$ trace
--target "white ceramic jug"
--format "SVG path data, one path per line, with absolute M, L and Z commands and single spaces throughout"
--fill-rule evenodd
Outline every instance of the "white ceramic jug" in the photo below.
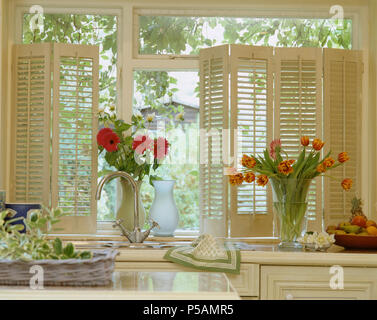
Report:
M 157 227 L 152 231 L 154 236 L 172 236 L 178 225 L 179 220 L 179 216 L 177 207 L 174 198 L 173 193 L 173 189 L 175 184 L 175 180 L 154 180 L 153 183 L 155 190 L 155 195 L 150 211 L 149 217 L 155 221 L 159 224 L 160 228 Z

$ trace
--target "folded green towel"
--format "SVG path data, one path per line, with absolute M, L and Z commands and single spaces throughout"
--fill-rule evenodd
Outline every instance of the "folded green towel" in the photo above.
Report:
M 182 246 L 169 249 L 164 256 L 164 259 L 189 267 L 199 269 L 204 271 L 223 272 L 235 274 L 240 274 L 240 251 L 234 247 L 231 243 L 223 243 L 211 235 L 209 234 L 204 234 L 199 237 L 189 246 Z

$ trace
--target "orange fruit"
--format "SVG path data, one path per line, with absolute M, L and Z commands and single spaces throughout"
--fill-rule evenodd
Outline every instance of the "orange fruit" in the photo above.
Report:
M 357 225 L 361 227 L 366 227 L 366 224 L 367 220 L 362 216 L 355 216 L 352 220 L 351 224 L 353 225 Z
M 366 225 L 366 227 L 372 226 L 377 227 L 377 225 L 375 221 L 371 220 L 367 220 Z
M 377 228 L 374 226 L 370 226 L 366 228 L 368 229 L 367 230 L 368 234 L 377 236 Z

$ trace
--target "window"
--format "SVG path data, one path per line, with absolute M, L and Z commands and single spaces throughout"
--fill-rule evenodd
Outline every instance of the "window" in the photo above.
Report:
M 138 15 L 138 37 L 135 55 L 138 59 L 162 59 L 172 57 L 163 63 L 166 76 L 155 77 L 149 76 L 149 85 L 153 88 L 164 88 L 165 92 L 172 94 L 175 89 L 176 77 L 169 72 L 178 64 L 177 60 L 181 57 L 196 59 L 201 49 L 224 44 L 247 44 L 255 46 L 333 48 L 352 49 L 352 20 L 311 19 L 251 18 L 220 17 L 170 16 L 145 14 Z M 239 113 L 230 120 L 233 124 L 237 123 L 241 133 L 239 139 L 249 146 L 242 152 L 261 153 L 274 136 L 282 136 L 283 143 L 292 143 L 293 136 L 289 131 L 292 126 L 291 115 L 279 114 L 273 115 L 272 58 L 265 60 L 245 60 L 241 54 L 237 76 L 239 81 L 243 80 L 247 82 L 254 77 L 258 78 L 254 86 L 250 83 L 245 85 L 237 93 L 237 102 L 229 98 L 234 107 L 238 104 Z M 268 190 L 259 187 L 246 185 L 239 188 L 236 195 L 233 190 L 229 195 L 231 197 L 229 214 L 232 225 L 232 235 L 245 236 L 251 229 L 254 236 L 271 236 L 272 218 L 271 214 L 272 208 L 268 199 Z M 216 230 L 223 235 L 226 223 L 223 218 L 229 204 L 226 200 L 228 196 L 227 186 L 223 179 L 222 166 L 215 170 L 213 165 L 210 172 L 202 171 L 202 181 L 200 187 L 200 195 L 205 194 L 200 210 L 203 215 L 202 228 Z M 309 196 L 310 202 L 308 217 L 309 221 L 318 228 L 318 221 L 316 217 L 321 209 L 321 181 L 316 181 Z M 312 110 L 306 109 L 306 118 L 298 121 L 303 122 L 310 120 L 310 128 L 306 126 L 297 126 L 298 130 L 295 134 L 322 135 L 322 125 L 317 124 L 323 120 L 314 116 Z M 305 74 L 313 65 L 315 74 L 322 66 L 322 60 L 317 60 L 309 55 L 304 62 Z M 284 77 L 287 73 L 280 73 L 282 87 L 279 91 L 292 93 L 297 87 Z M 305 100 L 307 109 L 315 99 L 320 103 L 322 89 L 318 82 L 312 96 Z M 211 62 L 219 65 L 215 67 L 218 79 L 223 76 L 222 72 L 228 72 L 232 75 L 231 70 L 225 71 L 225 61 L 221 61 L 220 56 Z M 212 120 L 211 128 L 227 128 L 224 121 L 226 114 L 219 114 Z M 217 96 L 219 112 L 225 105 L 227 97 L 219 98 L 220 82 L 212 94 Z M 287 121 L 279 129 L 273 132 L 272 122 L 280 121 L 280 116 Z M 284 60 L 284 53 L 280 62 L 299 74 L 301 69 L 293 70 L 294 66 L 289 59 Z M 202 110 L 203 128 L 209 129 L 209 115 Z M 252 89 L 257 100 L 251 102 L 247 96 Z M 305 83 L 300 90 L 311 90 L 312 84 Z M 273 56 L 266 49 L 258 58 Z M 164 96 L 156 91 L 152 94 L 153 98 Z M 270 99 L 271 110 L 267 110 L 267 99 Z M 290 155 L 294 156 L 297 151 L 290 148 Z M 292 107 L 289 103 L 285 106 L 291 113 Z M 136 78 L 136 87 L 142 89 Z M 256 213 L 250 220 L 250 212 Z M 250 111 L 254 113 L 251 122 Z M 204 64 L 201 73 L 206 71 Z M 234 232 L 238 224 L 238 233 Z M 206 97 L 205 88 L 202 94 Z M 315 82 L 323 80 L 315 78 Z M 217 183 L 219 188 L 213 189 Z M 251 138 L 255 139 L 250 143 Z
M 194 117 L 199 105 L 199 70 L 198 57 L 200 49 L 223 44 L 246 44 L 256 46 L 336 48 L 352 49 L 352 29 L 355 23 L 350 19 L 341 20 L 321 19 L 234 17 L 217 16 L 210 11 L 195 13 L 146 9 L 133 9 L 133 19 L 128 6 L 125 15 L 99 14 L 83 14 L 65 9 L 63 13 L 44 13 L 44 29 L 43 33 L 30 27 L 31 14 L 23 12 L 22 43 L 52 42 L 93 44 L 100 45 L 100 93 L 99 108 L 107 108 L 112 105 L 117 105 L 122 115 L 128 116 L 131 100 L 129 96 L 133 95 L 133 111 L 139 110 L 144 115 L 155 112 L 159 119 L 164 121 L 167 129 L 178 124 L 173 120 L 177 112 L 184 111 L 186 120 L 180 126 L 185 133 L 198 129 L 200 119 Z M 173 164 L 186 156 L 183 151 L 178 149 L 172 153 L 170 161 L 161 167 L 158 173 L 165 177 L 174 178 L 178 181 L 175 191 L 175 196 L 181 212 L 181 221 L 179 227 L 183 229 L 198 229 L 200 225 L 199 208 L 199 167 L 198 162 L 187 165 Z M 116 201 L 116 180 L 105 186 L 101 199 L 98 203 L 98 221 L 114 220 Z M 130 29 L 135 37 L 130 51 L 118 50 L 117 40 L 120 33 L 118 26 L 122 26 L 122 38 L 127 44 L 131 43 Z M 150 206 L 153 198 L 153 188 L 144 182 L 143 202 L 147 210 Z M 190 158 L 196 158 L 199 150 L 199 139 L 188 138 L 186 142 L 190 145 Z M 99 176 L 109 170 L 104 159 L 99 158 L 98 163 Z M 265 212 L 264 199 L 257 197 L 261 205 L 258 210 Z M 124 99 L 120 104 L 119 93 L 121 88 L 125 88 Z
M 197 72 L 135 71 L 134 76 L 134 112 L 139 112 L 145 117 L 149 114 L 154 113 L 156 117 L 149 127 L 150 133 L 156 137 L 159 133 L 157 126 L 163 124 L 162 134 L 166 136 L 171 145 L 168 157 L 158 169 L 156 173 L 160 178 L 176 180 L 174 195 L 180 215 L 179 229 L 199 230 L 199 157 L 198 131 L 199 127 L 199 98 L 195 90 L 199 81 Z M 147 180 L 142 185 L 141 193 L 144 207 L 148 213 L 154 197 L 154 190 Z M 159 80 L 166 79 L 170 85 L 166 90 L 158 84 Z M 184 113 L 184 121 L 176 120 L 176 114 Z

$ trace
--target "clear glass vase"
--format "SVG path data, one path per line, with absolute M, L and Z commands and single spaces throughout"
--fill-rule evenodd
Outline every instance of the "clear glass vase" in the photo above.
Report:
M 284 179 L 270 178 L 273 192 L 273 200 L 274 214 L 278 217 L 279 235 L 280 240 L 279 247 L 281 249 L 294 250 L 300 250 L 304 247 L 296 240 L 305 233 L 306 225 L 306 213 L 308 206 L 307 197 L 312 179 Z

